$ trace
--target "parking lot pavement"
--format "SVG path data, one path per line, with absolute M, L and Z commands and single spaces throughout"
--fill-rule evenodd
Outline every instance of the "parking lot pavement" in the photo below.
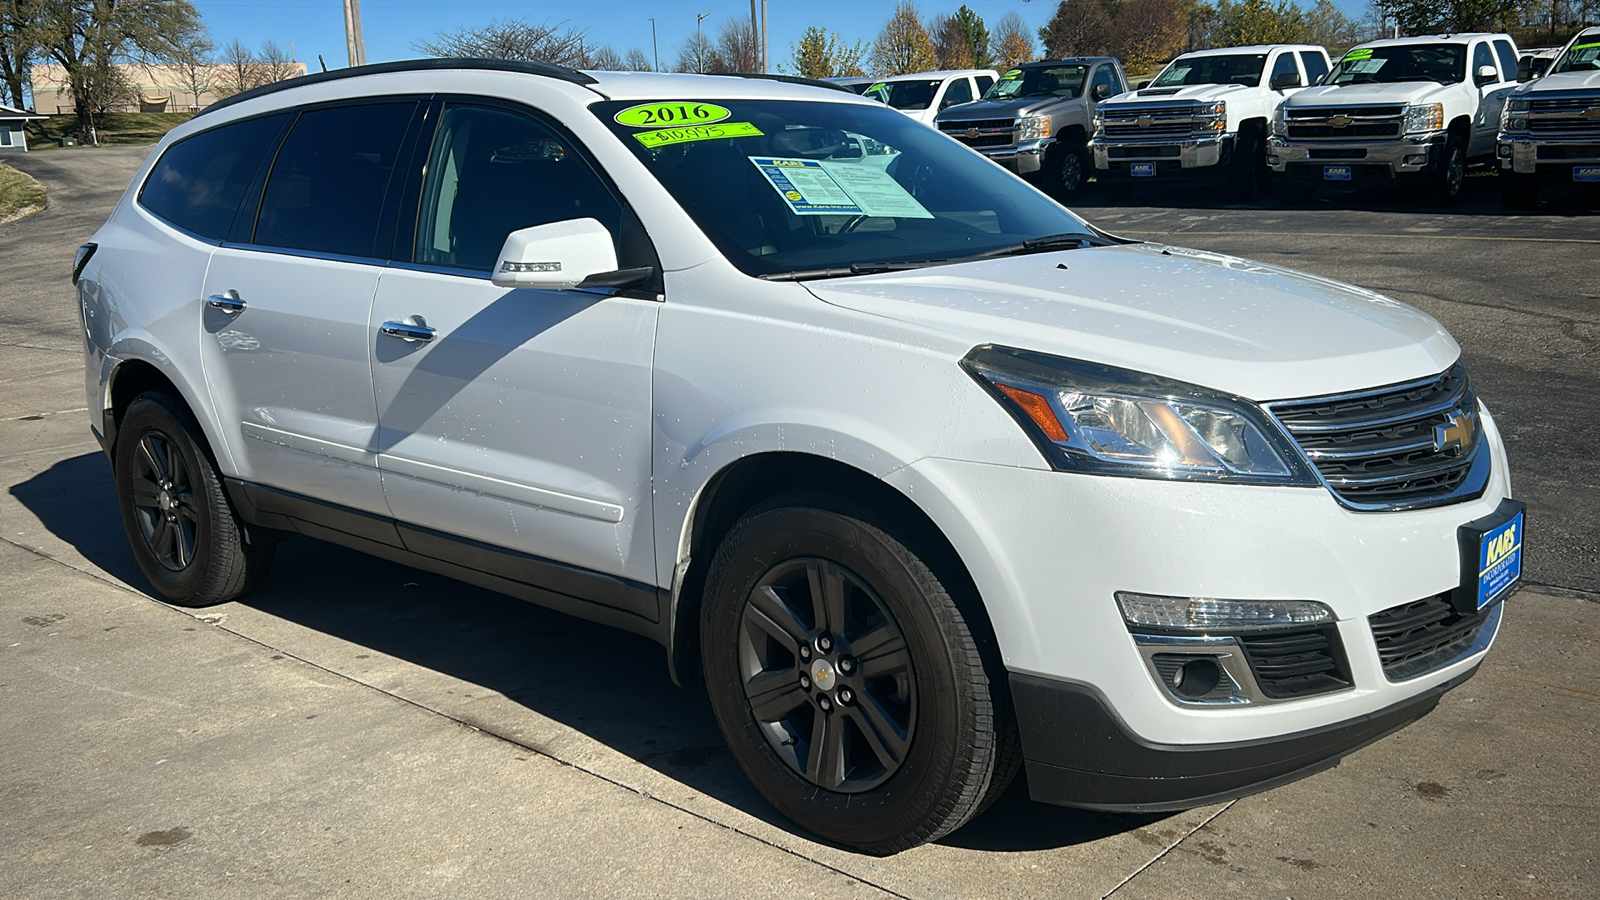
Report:
M 982 818 L 936 845 L 877 860 L 813 842 L 755 796 L 722 746 L 703 695 L 670 687 L 660 650 L 646 641 L 307 539 L 287 543 L 266 586 L 245 600 L 191 613 L 149 599 L 120 532 L 107 463 L 88 434 L 70 290 L 60 273 L 116 196 L 97 181 L 124 184 L 139 156 L 60 153 L 29 170 L 53 189 L 51 211 L 0 231 L 0 322 L 15 323 L 0 346 L 0 806 L 0 896 L 120 895 L 746 895 L 771 888 L 848 895 L 1138 897 L 1593 897 L 1600 893 L 1600 787 L 1591 776 L 1600 760 L 1600 604 L 1593 593 L 1530 587 L 1509 601 L 1506 627 L 1482 671 L 1419 723 L 1351 756 L 1339 767 L 1269 793 L 1171 816 L 1107 816 L 1033 805 L 1016 789 Z M 1090 219 L 1146 237 L 1186 227 L 1183 244 L 1236 251 L 1355 281 L 1381 273 L 1386 291 L 1428 308 L 1460 336 L 1481 388 L 1513 442 L 1520 494 L 1543 490 L 1532 522 L 1573 528 L 1571 549 L 1536 542 L 1529 566 L 1548 583 L 1593 584 L 1593 530 L 1578 532 L 1595 505 L 1595 477 L 1544 443 L 1595 437 L 1594 425 L 1562 425 L 1547 393 L 1593 383 L 1595 320 L 1573 296 L 1589 287 L 1578 250 L 1545 255 L 1491 241 L 1468 256 L 1448 247 L 1449 215 L 1317 207 L 1275 224 L 1269 208 L 1086 208 Z M 1429 241 L 1306 237 L 1343 228 L 1346 216 L 1371 222 L 1370 234 L 1431 234 Z

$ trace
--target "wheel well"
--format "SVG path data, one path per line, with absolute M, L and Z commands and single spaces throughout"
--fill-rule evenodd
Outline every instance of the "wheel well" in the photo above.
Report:
M 1463 116 L 1457 118 L 1450 123 L 1448 127 L 1448 131 L 1451 136 L 1458 137 L 1464 140 L 1469 140 L 1471 132 L 1471 123 L 1468 117 Z
M 119 365 L 112 374 L 109 398 L 113 424 L 120 427 L 125 412 L 134 399 L 144 393 L 154 391 L 167 394 L 187 408 L 187 402 L 174 383 L 153 365 L 141 360 L 129 360 Z
M 946 584 L 971 629 L 995 683 L 997 697 L 1010 696 L 993 627 L 972 577 L 946 537 L 920 507 L 899 491 L 874 476 L 836 460 L 795 452 L 775 452 L 746 457 L 718 473 L 703 491 L 692 513 L 687 551 L 689 567 L 681 576 L 672 613 L 669 655 L 674 682 L 686 686 L 700 684 L 699 617 L 708 569 L 723 537 L 744 514 L 762 502 L 781 493 L 802 491 L 831 493 L 882 512 L 880 524 L 892 523 L 905 541 Z
M 1087 132 L 1084 126 L 1080 124 L 1072 124 L 1061 129 L 1056 135 L 1057 142 L 1066 146 L 1070 141 L 1073 147 L 1080 149 L 1087 144 L 1088 138 Z

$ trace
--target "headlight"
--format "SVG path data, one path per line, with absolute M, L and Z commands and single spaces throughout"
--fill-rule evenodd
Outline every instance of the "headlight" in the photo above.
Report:
M 1288 438 L 1257 405 L 1247 400 L 1147 374 L 1021 350 L 985 345 L 970 352 L 961 365 L 999 400 L 1030 435 L 1052 465 L 1059 470 L 1133 477 L 1307 485 L 1317 484 L 1314 474 Z
M 1272 133 L 1277 136 L 1286 137 L 1286 112 L 1281 104 L 1274 112 L 1272 124 Z
M 1135 628 L 1204 632 L 1216 630 L 1243 630 L 1288 625 L 1322 624 L 1334 622 L 1332 610 L 1325 604 L 1314 601 L 1248 601 L 1160 596 L 1117 591 L 1115 598 L 1129 626 Z
M 1527 96 L 1510 98 L 1506 105 L 1506 110 L 1513 112 L 1528 112 L 1531 108 L 1532 97 Z
M 1019 140 L 1035 140 L 1047 138 L 1052 135 L 1050 116 L 1029 116 L 1021 118 Z
M 1195 116 L 1196 120 L 1195 131 L 1210 131 L 1221 132 L 1226 131 L 1226 102 L 1219 101 L 1200 105 L 1196 110 Z
M 1104 128 L 1104 114 L 1098 107 L 1093 114 L 1092 121 L 1092 131 L 1097 136 L 1102 135 Z
M 1509 99 L 1503 111 L 1500 126 L 1500 130 L 1504 132 L 1516 132 L 1525 131 L 1529 125 L 1526 116 L 1531 107 L 1531 97 L 1518 97 Z
M 1410 105 L 1406 106 L 1403 120 L 1405 133 L 1419 133 L 1440 130 L 1444 125 L 1442 104 L 1435 104 Z

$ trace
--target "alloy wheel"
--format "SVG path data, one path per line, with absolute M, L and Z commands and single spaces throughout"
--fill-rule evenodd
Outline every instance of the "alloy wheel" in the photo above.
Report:
M 131 486 L 134 511 L 140 534 L 153 557 L 168 570 L 181 571 L 189 566 L 195 555 L 198 539 L 199 514 L 188 467 L 175 443 L 164 433 L 152 429 L 139 437 Z

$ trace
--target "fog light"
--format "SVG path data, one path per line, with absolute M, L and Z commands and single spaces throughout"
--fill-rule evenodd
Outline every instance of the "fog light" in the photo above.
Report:
M 1262 628 L 1290 624 L 1325 623 L 1335 620 L 1331 609 L 1321 602 L 1298 600 L 1272 601 L 1254 601 L 1169 597 L 1117 591 L 1115 597 L 1126 622 L 1132 627 L 1198 632 Z
M 1271 166 L 1276 166 L 1280 164 L 1280 160 L 1278 156 L 1274 155 L 1266 155 L 1266 163 Z
M 1411 166 L 1423 166 L 1427 164 L 1428 158 L 1426 154 L 1415 154 L 1413 155 L 1407 155 L 1404 159 L 1404 164 Z
M 1221 669 L 1213 659 L 1203 657 L 1194 659 L 1177 668 L 1172 678 L 1172 689 L 1179 696 L 1192 699 L 1208 695 L 1216 688 L 1221 679 Z
M 1507 144 L 1500 144 L 1498 148 L 1498 155 L 1502 158 L 1511 158 L 1513 155 L 1513 150 L 1511 145 Z

